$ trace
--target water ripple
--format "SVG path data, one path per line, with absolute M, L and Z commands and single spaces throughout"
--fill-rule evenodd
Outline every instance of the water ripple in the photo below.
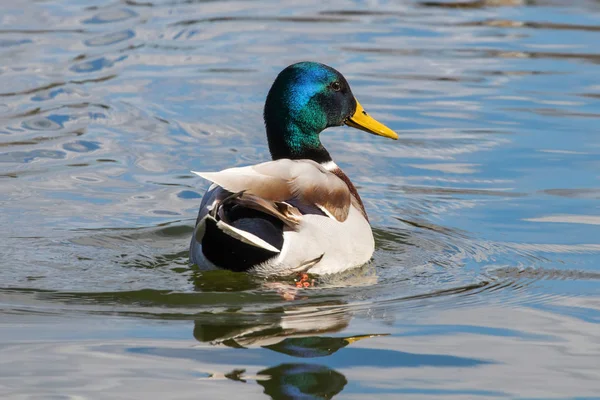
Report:
M 115 9 L 113 10 L 105 10 L 98 13 L 91 18 L 84 20 L 83 23 L 88 24 L 102 24 L 118 22 L 126 20 L 132 18 L 136 17 L 138 14 L 132 10 L 128 9 Z
M 0 32 L 0 179 L 2 279 L 0 290 L 3 354 L 0 369 L 33 377 L 28 388 L 0 380 L 0 395 L 51 396 L 55 387 L 87 397 L 121 397 L 135 386 L 157 396 L 163 388 L 197 397 L 198 378 L 207 397 L 233 394 L 224 383 L 273 395 L 296 393 L 360 398 L 404 395 L 533 398 L 591 396 L 598 394 L 597 338 L 600 243 L 598 239 L 598 92 L 598 2 L 587 0 L 578 2 L 493 0 L 390 2 L 378 4 L 252 1 L 124 0 L 109 4 L 80 4 L 69 0 L 4 4 Z M 400 139 L 392 144 L 347 128 L 330 128 L 320 136 L 333 157 L 358 187 L 373 227 L 377 247 L 371 264 L 344 274 L 315 278 L 315 287 L 297 291 L 292 277 L 265 279 L 222 271 L 205 272 L 189 266 L 187 252 L 200 198 L 207 186 L 188 171 L 213 170 L 265 161 L 269 158 L 262 119 L 263 101 L 271 82 L 282 67 L 305 58 L 330 64 L 344 73 L 363 106 L 399 133 Z M 316 382 L 312 389 L 295 386 L 302 376 Z M 105 369 L 72 369 L 74 365 L 105 365 Z M 499 376 L 515 376 L 508 386 Z M 153 378 L 131 385 L 140 376 Z

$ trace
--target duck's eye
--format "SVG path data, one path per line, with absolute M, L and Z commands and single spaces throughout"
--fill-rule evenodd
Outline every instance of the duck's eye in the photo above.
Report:
M 341 89 L 341 84 L 338 82 L 336 81 L 334 82 L 330 85 L 333 90 L 336 91 L 340 91 Z

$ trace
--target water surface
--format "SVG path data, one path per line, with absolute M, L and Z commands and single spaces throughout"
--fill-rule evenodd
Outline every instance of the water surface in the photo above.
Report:
M 598 398 L 600 375 L 600 3 L 596 1 L 423 1 L 316 2 L 156 0 L 94 1 L 0 1 L 0 245 L 0 395 L 4 398 L 117 398 L 121 397 L 208 398 L 366 398 Z M 269 158 L 260 111 L 269 87 L 279 70 L 300 60 L 315 60 L 335 66 L 348 78 L 358 99 L 374 116 L 398 132 L 401 140 L 394 142 L 346 128 L 330 129 L 321 136 L 334 158 L 355 183 L 365 203 L 377 239 L 373 264 L 343 275 L 319 279 L 316 288 L 299 292 L 291 302 L 280 295 L 282 283 L 224 272 L 204 273 L 188 266 L 187 249 L 199 202 L 207 184 L 189 172 L 260 163 Z

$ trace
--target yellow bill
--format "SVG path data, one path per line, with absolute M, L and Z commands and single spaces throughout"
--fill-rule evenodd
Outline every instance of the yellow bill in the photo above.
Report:
M 369 133 L 397 140 L 398 139 L 398 135 L 388 127 L 369 116 L 359 102 L 356 101 L 357 106 L 354 114 L 350 118 L 345 121 L 346 125 L 365 131 Z
M 344 341 L 348 343 L 349 344 L 351 344 L 360 340 L 370 338 L 383 336 L 387 336 L 390 334 L 370 334 L 368 335 L 364 335 L 349 337 L 344 338 Z

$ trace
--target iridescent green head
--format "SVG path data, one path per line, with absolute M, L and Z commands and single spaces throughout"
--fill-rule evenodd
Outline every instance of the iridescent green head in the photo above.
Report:
M 354 97 L 348 83 L 341 73 L 328 66 L 313 62 L 301 62 L 287 67 L 278 75 L 269 92 L 265 103 L 264 116 L 270 152 L 273 159 L 287 158 L 296 159 L 312 159 L 318 162 L 330 162 L 331 158 L 321 143 L 319 135 L 326 128 L 345 124 L 375 134 L 397 139 L 397 135 L 389 129 L 369 116 Z

